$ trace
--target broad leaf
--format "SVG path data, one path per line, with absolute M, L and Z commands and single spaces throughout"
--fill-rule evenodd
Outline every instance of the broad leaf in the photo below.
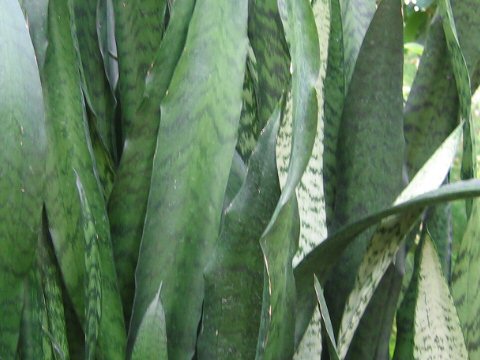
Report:
M 275 152 L 275 145 L 280 119 L 280 109 L 276 109 L 259 139 L 257 146 L 250 158 L 246 179 L 238 193 L 226 211 L 220 236 L 210 261 L 205 270 L 205 297 L 203 307 L 202 332 L 199 337 L 197 346 L 199 359 L 248 358 L 253 359 L 255 355 L 262 303 L 262 294 L 264 267 L 262 254 L 259 240 L 272 215 L 280 195 L 280 188 L 276 171 Z
M 86 279 L 85 264 L 86 239 L 83 227 L 83 212 L 88 210 L 81 201 L 77 187 L 77 174 L 81 181 L 90 210 L 100 258 L 102 298 L 101 307 L 102 318 L 99 331 L 97 356 L 115 359 L 124 357 L 126 337 L 113 260 L 109 228 L 104 198 L 98 177 L 87 124 L 79 71 L 75 65 L 77 60 L 71 28 L 71 14 L 67 2 L 60 0 L 50 0 L 49 5 L 48 35 L 49 42 L 42 78 L 46 107 L 47 133 L 49 144 L 47 162 L 48 187 L 46 193 L 46 207 L 53 244 L 67 292 L 82 326 L 86 328 L 85 308 L 88 295 L 83 291 Z
M 402 111 L 403 107 L 402 84 L 403 60 L 403 26 L 400 0 L 387 0 L 381 2 L 369 27 L 359 54 L 346 99 L 339 131 L 336 153 L 336 191 L 334 216 L 331 227 L 337 229 L 342 226 L 387 206 L 392 203 L 403 187 L 402 173 L 404 144 Z M 338 331 L 339 325 L 346 299 L 353 286 L 355 275 L 364 253 L 371 233 L 367 232 L 347 249 L 338 265 L 332 272 L 332 276 L 325 285 L 325 295 L 335 331 Z M 377 336 L 368 330 L 361 333 Z M 375 342 L 369 342 L 373 347 Z
M 166 92 L 179 58 L 184 47 L 188 27 L 195 3 L 194 0 L 176 1 L 171 13 L 169 25 L 158 51 L 155 55 L 155 61 L 147 81 L 144 95 L 140 109 L 138 109 L 136 121 L 131 124 L 131 129 L 125 136 L 125 144 L 108 207 L 111 226 L 113 248 L 120 289 L 124 310 L 125 320 L 130 320 L 135 288 L 135 272 L 147 205 L 153 161 L 160 118 L 160 103 Z
M 140 322 L 160 282 L 164 282 L 161 296 L 166 318 L 169 356 L 175 359 L 192 358 L 195 348 L 197 327 L 200 319 L 204 286 L 202 269 L 206 266 L 218 235 L 225 191 L 236 142 L 236 136 L 242 101 L 242 91 L 247 51 L 247 15 L 248 1 L 218 3 L 212 0 L 197 2 L 190 24 L 184 50 L 173 75 L 168 91 L 161 104 L 162 117 L 158 134 L 147 210 L 136 275 L 136 291 L 129 337 L 130 347 L 136 337 Z
M 0 143 L 2 147 L 0 154 L 0 236 L 0 320 L 0 358 L 13 359 L 16 352 L 20 329 L 22 307 L 24 296 L 24 282 L 34 263 L 36 246 L 41 217 L 43 197 L 46 146 L 44 110 L 41 85 L 34 50 L 22 11 L 16 0 L 1 0 L 0 23 L 0 122 Z
M 436 359 L 468 359 L 467 351 L 455 306 L 444 277 L 438 257 L 430 236 L 426 234 L 424 241 L 420 244 L 420 267 L 418 271 L 418 290 L 415 311 L 414 341 L 413 358 L 417 360 Z

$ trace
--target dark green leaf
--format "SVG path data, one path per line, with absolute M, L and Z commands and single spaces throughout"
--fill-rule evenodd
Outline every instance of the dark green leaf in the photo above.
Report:
M 403 26 L 400 0 L 387 0 L 381 2 L 367 32 L 358 57 L 346 99 L 339 131 L 336 158 L 336 191 L 334 217 L 332 224 L 334 229 L 390 205 L 403 187 L 402 176 L 404 150 L 402 77 L 403 69 Z M 367 232 L 347 249 L 324 289 L 334 328 L 337 332 L 346 299 L 353 286 L 356 273 L 371 234 Z
M 480 229 L 479 223 L 480 209 L 480 204 L 478 200 L 473 201 L 472 213 L 462 240 L 459 246 L 456 260 L 452 276 L 452 293 L 455 303 L 470 359 L 476 359 L 480 354 L 480 327 L 479 318 L 477 315 L 480 308 L 480 298 L 477 293 L 479 289 L 477 285 L 480 280 L 479 262 L 480 250 L 478 236 Z
M 123 359 L 126 339 L 120 299 L 118 293 L 110 239 L 109 225 L 106 213 L 104 198 L 97 174 L 91 143 L 81 87 L 81 78 L 77 67 L 73 65 L 77 60 L 71 28 L 69 4 L 62 0 L 51 0 L 49 4 L 49 42 L 44 69 L 42 76 L 46 105 L 48 141 L 50 145 L 47 160 L 48 187 L 46 193 L 46 206 L 52 239 L 64 282 L 76 313 L 84 329 L 86 325 L 85 313 L 86 295 L 84 291 L 86 241 L 83 226 L 83 213 L 86 209 L 82 206 L 76 184 L 75 170 L 81 180 L 90 209 L 96 232 L 100 257 L 102 290 L 101 319 L 97 353 L 97 358 Z
M 171 12 L 171 16 L 168 28 L 156 55 L 154 65 L 147 80 L 145 95 L 143 102 L 137 114 L 137 120 L 131 124 L 131 130 L 126 135 L 126 141 L 109 203 L 109 217 L 111 224 L 112 240 L 121 296 L 124 307 L 125 320 L 129 321 L 135 290 L 135 281 L 134 277 L 144 222 L 150 184 L 151 174 L 160 117 L 160 103 L 166 92 L 177 63 L 183 49 L 192 12 L 195 4 L 194 0 L 176 1 Z
M 280 121 L 280 110 L 277 109 L 267 124 L 250 159 L 247 176 L 243 186 L 226 211 L 225 218 L 220 236 L 211 259 L 205 271 L 205 296 L 203 308 L 202 331 L 198 341 L 198 359 L 214 359 L 235 358 L 254 359 L 260 321 L 264 267 L 261 248 L 258 242 L 272 215 L 280 195 L 280 188 L 276 171 L 275 152 L 275 143 Z
M 118 62 L 119 70 L 118 89 L 122 112 L 122 129 L 125 136 L 129 136 L 131 124 L 142 119 L 135 115 L 143 95 L 146 75 L 151 67 L 163 36 L 165 26 L 166 0 L 113 0 L 113 4 L 115 16 L 115 32 L 118 51 Z
M 261 131 L 277 105 L 282 95 L 286 91 L 290 78 L 290 74 L 289 70 L 290 62 L 289 55 L 281 20 L 278 10 L 277 0 L 257 0 L 249 2 L 249 14 L 248 33 L 250 41 L 256 61 L 255 68 L 257 76 L 254 79 L 254 92 L 256 97 L 258 122 L 257 131 Z

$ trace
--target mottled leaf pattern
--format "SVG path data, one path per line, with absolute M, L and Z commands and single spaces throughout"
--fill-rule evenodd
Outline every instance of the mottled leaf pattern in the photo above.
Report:
M 253 359 L 255 355 L 262 303 L 262 294 L 264 265 L 259 240 L 270 219 L 280 195 L 280 188 L 276 172 L 275 153 L 275 143 L 281 116 L 280 109 L 276 109 L 259 139 L 256 149 L 250 157 L 248 171 L 244 184 L 226 211 L 220 236 L 210 261 L 205 270 L 205 296 L 203 308 L 202 330 L 197 345 L 199 359 L 212 359 L 237 358 Z
M 443 275 L 440 263 L 432 241 L 427 233 L 421 245 L 421 253 L 420 268 L 418 272 L 418 293 L 415 311 L 414 342 L 413 358 L 417 360 L 432 359 L 446 360 L 453 359 L 469 359 L 456 310 L 447 284 Z
M 140 322 L 160 282 L 164 282 L 161 296 L 166 318 L 169 356 L 175 359 L 191 358 L 195 349 L 197 327 L 200 319 L 204 285 L 202 269 L 206 266 L 218 235 L 225 191 L 235 146 L 238 123 L 241 111 L 243 84 L 248 42 L 247 29 L 248 1 L 218 3 L 212 0 L 197 2 L 190 24 L 184 50 L 173 75 L 168 91 L 161 104 L 162 117 L 158 134 L 147 210 L 136 275 L 136 291 L 129 337 L 130 345 L 136 336 Z
M 98 248 L 101 266 L 102 298 L 101 310 L 102 316 L 98 340 L 97 358 L 123 359 L 126 339 L 121 303 L 117 288 L 116 275 L 113 260 L 109 228 L 104 199 L 98 177 L 92 149 L 81 87 L 81 80 L 78 67 L 71 65 L 77 63 L 73 37 L 71 32 L 70 13 L 68 3 L 62 0 L 50 0 L 49 5 L 49 44 L 42 78 L 46 107 L 47 133 L 49 144 L 47 162 L 47 171 L 48 185 L 46 193 L 46 207 L 52 241 L 67 291 L 80 322 L 84 327 L 86 323 L 85 315 L 86 295 L 84 291 L 85 271 L 85 236 L 83 224 L 82 206 L 77 188 L 75 170 L 80 176 L 98 237 Z
M 479 218 L 480 214 L 480 204 L 478 200 L 473 201 L 472 213 L 462 240 L 459 247 L 455 264 L 452 276 L 452 293 L 457 310 L 470 359 L 474 359 L 480 355 L 480 320 L 477 315 L 480 308 L 480 298 L 478 295 L 478 284 L 480 280 L 480 274 L 478 257 L 480 256 L 480 251 L 478 239 L 478 235 L 480 230 Z
M 339 131 L 336 152 L 336 192 L 334 214 L 331 228 L 336 229 L 391 204 L 403 187 L 402 173 L 404 145 L 402 108 L 403 109 L 402 83 L 403 63 L 403 26 L 400 0 L 388 0 L 381 2 L 367 32 L 358 57 L 346 99 Z M 355 276 L 371 232 L 367 232 L 347 249 L 324 289 L 327 302 L 335 331 L 338 331 L 343 309 L 346 299 L 354 284 Z
M 135 285 L 134 277 L 144 222 L 150 184 L 153 158 L 155 150 L 160 116 L 160 103 L 166 92 L 179 58 L 184 47 L 188 27 L 195 3 L 194 0 L 176 1 L 170 15 L 170 22 L 159 49 L 155 56 L 155 61 L 147 81 L 144 97 L 136 121 L 131 124 L 131 129 L 126 135 L 124 148 L 108 207 L 115 261 L 118 274 L 120 292 L 124 306 L 125 320 L 129 321 L 134 297 Z
M 122 111 L 122 131 L 125 136 L 129 136 L 131 124 L 142 119 L 136 117 L 136 112 L 143 96 L 145 77 L 153 62 L 164 33 L 167 0 L 112 0 L 115 16 L 115 34 L 117 41 L 118 61 L 119 71 L 118 88 Z

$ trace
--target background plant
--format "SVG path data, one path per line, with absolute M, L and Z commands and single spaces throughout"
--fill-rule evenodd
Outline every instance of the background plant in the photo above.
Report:
M 480 276 L 477 240 L 480 185 L 476 177 L 475 123 L 472 116 L 472 94 L 480 80 L 480 24 L 476 17 L 477 1 L 441 0 L 403 4 L 398 0 L 239 0 L 234 2 L 207 0 L 0 0 L 0 135 L 2 145 L 0 175 L 0 358 L 10 359 L 167 359 L 328 359 L 477 359 L 480 351 L 478 283 Z

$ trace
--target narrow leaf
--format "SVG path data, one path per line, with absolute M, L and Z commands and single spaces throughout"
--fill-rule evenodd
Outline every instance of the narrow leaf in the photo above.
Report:
M 139 328 L 138 334 L 133 349 L 132 360 L 153 359 L 166 360 L 168 359 L 167 348 L 167 336 L 166 331 L 165 316 L 160 297 L 161 288 L 161 284 L 157 293 L 147 309 Z
M 428 234 L 421 245 L 421 258 L 418 283 L 418 293 L 415 311 L 414 344 L 415 344 L 413 354 L 415 360 L 438 359 L 469 359 L 456 310 L 447 284 L 443 275 L 440 262 L 431 239 Z
M 452 277 L 452 293 L 458 313 L 469 356 L 472 360 L 480 355 L 480 320 L 477 315 L 480 310 L 480 298 L 478 295 L 478 288 L 475 284 L 479 284 L 480 278 L 479 263 L 480 249 L 478 239 L 478 234 L 480 230 L 479 218 L 480 214 L 480 204 L 478 200 L 473 201 L 472 213 L 462 240 L 459 247 Z

